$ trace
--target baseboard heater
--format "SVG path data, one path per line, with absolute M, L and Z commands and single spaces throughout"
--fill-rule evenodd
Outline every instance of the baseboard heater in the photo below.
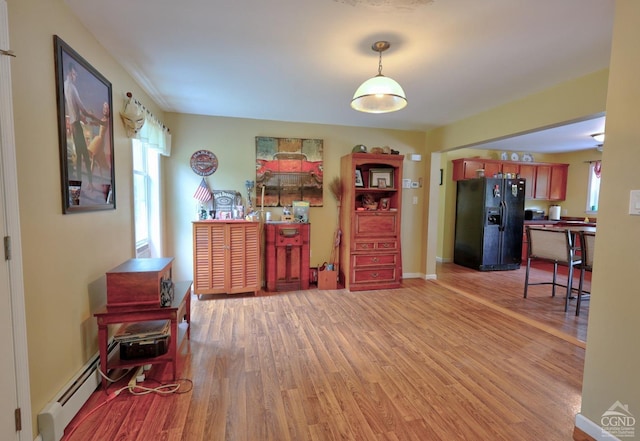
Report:
M 74 417 L 101 383 L 101 377 L 99 371 L 100 360 L 99 355 L 95 355 L 65 387 L 61 391 L 52 401 L 48 403 L 38 415 L 37 419 L 38 427 L 42 441 L 60 441 L 64 435 L 64 430 L 69 423 Z M 111 341 L 108 347 L 108 352 L 109 356 L 117 346 L 117 342 Z

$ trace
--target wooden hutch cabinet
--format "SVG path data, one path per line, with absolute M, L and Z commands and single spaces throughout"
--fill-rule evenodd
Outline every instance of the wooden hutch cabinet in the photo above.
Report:
M 310 245 L 310 223 L 294 223 L 266 222 L 265 227 L 265 274 L 267 291 L 276 291 L 304 290 L 309 289 Z
M 340 222 L 342 233 L 340 248 L 341 277 L 346 289 L 353 291 L 395 288 L 400 286 L 402 275 L 401 246 L 400 237 L 401 230 L 402 170 L 404 156 L 398 155 L 359 153 L 352 153 L 341 158 L 341 178 L 343 186 L 342 205 L 340 215 Z
M 194 277 L 194 293 L 198 295 L 206 294 L 259 292 L 261 285 L 261 223 L 241 220 L 206 220 L 193 222 L 193 241 L 194 259 L 193 263 Z

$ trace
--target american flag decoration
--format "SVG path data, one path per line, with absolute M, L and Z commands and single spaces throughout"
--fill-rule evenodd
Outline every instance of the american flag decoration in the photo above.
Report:
M 207 202 L 212 199 L 212 194 L 205 179 L 202 178 L 201 182 L 195 192 L 193 197 L 197 200 L 203 203 Z

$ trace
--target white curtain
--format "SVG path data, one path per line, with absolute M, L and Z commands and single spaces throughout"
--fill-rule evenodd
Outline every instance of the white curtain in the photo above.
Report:
M 138 139 L 152 149 L 157 150 L 162 156 L 170 156 L 171 150 L 171 135 L 168 129 L 154 117 L 147 112 L 145 116 L 145 123 L 139 131 L 138 134 Z

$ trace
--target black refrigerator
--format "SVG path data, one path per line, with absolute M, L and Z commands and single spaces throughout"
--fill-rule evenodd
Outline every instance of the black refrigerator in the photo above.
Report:
M 519 269 L 521 262 L 524 215 L 525 180 L 520 178 L 509 179 L 497 178 L 478 178 L 457 181 L 456 218 L 454 248 L 454 263 L 481 271 L 510 270 Z

